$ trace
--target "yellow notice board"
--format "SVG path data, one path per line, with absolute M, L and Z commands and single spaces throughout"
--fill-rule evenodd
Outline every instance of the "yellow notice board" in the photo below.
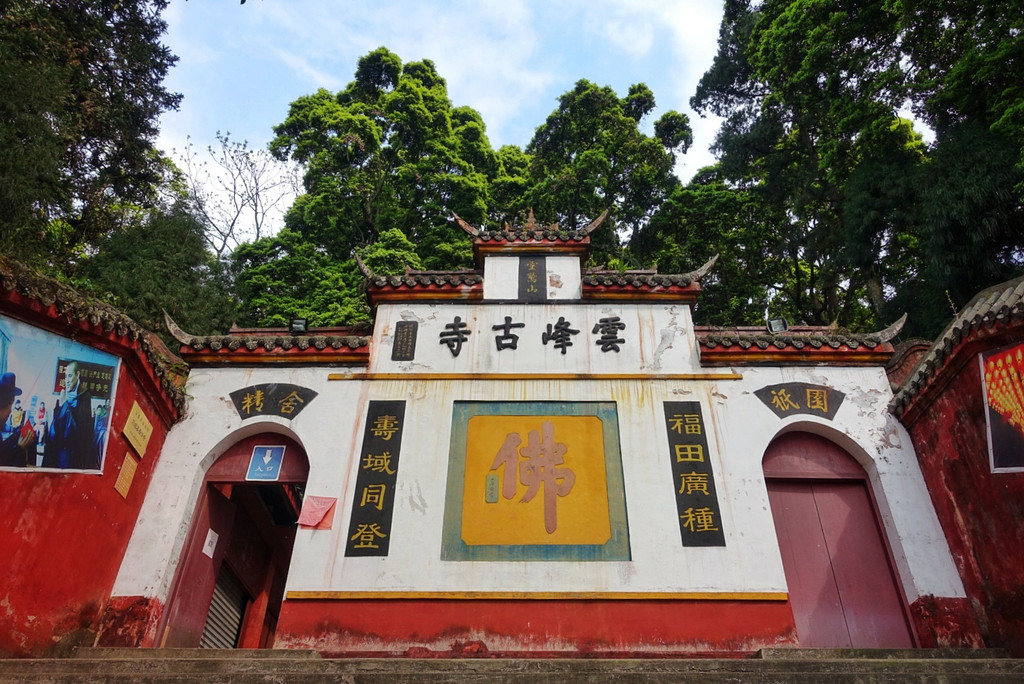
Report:
M 612 402 L 457 402 L 454 407 L 442 555 L 445 560 L 629 560 L 629 550 L 616 411 Z
M 146 416 L 142 408 L 137 402 L 133 402 L 132 407 L 127 420 L 123 429 L 123 434 L 141 456 L 145 456 L 149 441 L 153 431 L 153 425 Z

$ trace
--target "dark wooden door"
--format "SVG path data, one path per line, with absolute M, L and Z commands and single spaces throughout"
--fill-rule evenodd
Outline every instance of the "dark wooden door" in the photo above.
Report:
M 897 577 L 894 571 L 864 473 L 855 460 L 831 442 L 812 435 L 789 434 L 772 444 L 764 461 L 768 491 L 800 644 L 805 647 L 905 648 L 915 646 Z

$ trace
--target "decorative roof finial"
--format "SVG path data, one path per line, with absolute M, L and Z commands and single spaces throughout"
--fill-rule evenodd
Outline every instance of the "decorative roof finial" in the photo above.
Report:
M 452 215 L 457 224 L 468 234 L 473 237 L 479 237 L 480 233 L 480 230 L 474 227 L 463 219 L 453 212 Z
M 888 327 L 883 330 L 873 334 L 873 336 L 878 338 L 882 342 L 888 342 L 895 338 L 902 330 L 907 319 L 907 315 L 905 312 L 898 320 Z
M 714 254 L 706 263 L 696 270 L 689 273 L 686 275 L 693 281 L 698 282 L 710 272 L 719 257 L 719 254 Z
M 176 324 L 165 310 L 163 310 L 165 324 L 168 330 L 175 339 L 182 345 L 191 345 L 196 338 L 196 337 L 184 331 Z
M 582 229 L 583 235 L 589 235 L 594 232 L 597 228 L 601 226 L 609 214 L 609 210 L 605 209 L 595 220 Z
M 524 228 L 528 231 L 534 231 L 537 227 L 536 221 L 534 216 L 534 212 L 532 207 L 530 207 L 526 224 Z
M 358 268 L 365 278 L 373 278 L 375 275 L 369 267 L 363 262 L 358 253 L 355 253 L 355 258 Z

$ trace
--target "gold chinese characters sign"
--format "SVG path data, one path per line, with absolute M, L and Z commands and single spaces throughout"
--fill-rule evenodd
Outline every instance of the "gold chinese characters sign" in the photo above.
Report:
M 443 560 L 629 560 L 629 548 L 615 403 L 603 402 L 455 402 L 443 536 Z
M 405 401 L 399 400 L 381 401 L 368 401 L 367 413 L 354 495 L 352 501 L 352 512 L 346 545 L 345 556 L 388 556 L 397 477 L 405 418 Z
M 143 410 L 137 401 L 133 401 L 132 407 L 122 432 L 129 442 L 136 450 L 140 457 L 144 457 L 153 431 L 153 425 L 146 416 Z
M 682 545 L 702 547 L 726 545 L 709 449 L 706 427 L 699 402 L 663 402 L 669 449 Z
M 271 415 L 289 419 L 295 418 L 317 395 L 316 391 L 308 388 L 286 383 L 267 383 L 246 387 L 229 393 L 233 403 L 242 420 L 253 417 Z
M 794 414 L 816 415 L 831 421 L 845 399 L 844 393 L 831 387 L 795 382 L 767 386 L 755 391 L 755 395 L 781 419 Z

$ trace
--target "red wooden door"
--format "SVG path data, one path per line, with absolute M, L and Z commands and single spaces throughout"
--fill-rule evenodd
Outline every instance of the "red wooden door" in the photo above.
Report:
M 165 647 L 195 647 L 199 644 L 219 570 L 224 557 L 236 510 L 236 506 L 215 487 L 207 485 L 205 495 L 201 497 L 196 516 L 182 556 L 182 566 L 178 571 L 167 611 L 163 618 L 164 630 L 159 645 Z
M 222 564 L 227 564 L 255 600 L 246 611 L 240 646 L 251 647 L 272 641 L 272 635 L 264 635 L 264 625 L 275 625 L 294 538 L 291 522 L 277 524 L 269 511 L 269 504 L 255 491 L 258 486 L 282 492 L 281 497 L 270 497 L 282 512 L 297 503 L 284 494 L 284 488 L 293 483 L 305 484 L 309 467 L 304 451 L 293 441 L 280 435 L 259 434 L 243 439 L 225 451 L 206 473 L 204 486 L 172 586 L 166 611 L 158 628 L 162 637 L 157 643 L 164 647 L 199 647 Z M 284 445 L 286 449 L 278 480 L 273 483 L 251 484 L 245 478 L 255 445 Z M 216 534 L 216 543 L 207 545 L 210 531 Z M 255 522 L 254 511 L 258 511 L 261 523 Z
M 764 462 L 768 491 L 800 643 L 804 647 L 828 647 L 893 648 L 914 646 L 897 578 L 894 572 L 862 468 L 847 454 L 831 442 L 812 435 L 791 433 L 773 443 Z

